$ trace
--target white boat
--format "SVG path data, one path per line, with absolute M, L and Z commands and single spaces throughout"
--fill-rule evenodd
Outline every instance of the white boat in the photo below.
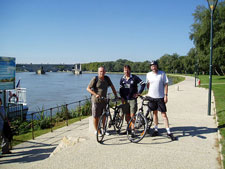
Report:
M 28 112 L 28 108 L 26 98 L 26 88 L 18 88 L 14 89 L 6 90 L 6 109 L 7 115 L 9 119 L 13 119 L 18 118 L 22 120 L 26 120 L 27 112 Z

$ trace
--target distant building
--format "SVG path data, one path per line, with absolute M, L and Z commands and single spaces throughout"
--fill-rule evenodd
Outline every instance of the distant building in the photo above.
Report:
M 42 65 L 40 70 L 39 68 L 36 72 L 36 74 L 45 74 L 45 72 Z
M 74 70 L 73 68 L 72 71 L 74 74 L 82 74 L 82 69 L 81 64 L 75 64 L 74 66 Z

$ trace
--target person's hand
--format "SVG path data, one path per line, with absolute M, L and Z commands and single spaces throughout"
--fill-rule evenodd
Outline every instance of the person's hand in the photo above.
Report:
M 141 95 L 138 93 L 137 93 L 132 96 L 135 98 L 136 98 Z
M 125 104 L 125 100 L 121 97 L 121 100 L 122 104 Z
M 166 104 L 168 101 L 168 96 L 164 96 L 164 103 Z
M 100 95 L 96 94 L 95 96 L 96 98 L 100 98 Z

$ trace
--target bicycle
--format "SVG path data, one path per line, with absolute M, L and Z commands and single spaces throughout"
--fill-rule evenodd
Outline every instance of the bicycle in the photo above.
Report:
M 147 97 L 139 96 L 142 100 L 141 106 L 139 110 L 130 120 L 127 126 L 126 133 L 127 131 L 127 136 L 130 142 L 137 143 L 142 140 L 145 136 L 147 131 L 150 131 L 151 126 L 153 122 L 153 114 L 149 106 L 149 101 L 152 101 Z M 148 107 L 146 111 L 144 111 L 144 106 Z M 145 114 L 143 113 L 146 112 Z
M 103 139 L 106 134 L 107 128 L 111 128 L 112 125 L 117 133 L 120 133 L 120 130 L 122 126 L 123 122 L 123 115 L 121 109 L 122 104 L 118 105 L 119 98 L 115 99 L 103 98 L 103 97 L 99 99 L 103 99 L 106 100 L 107 104 L 106 105 L 106 109 L 100 117 L 98 124 L 96 136 L 98 142 L 101 143 L 102 143 Z M 113 106 L 110 105 L 110 101 L 115 103 L 115 105 Z M 113 111 L 113 118 L 110 112 L 110 109 L 114 110 Z M 109 123 L 108 125 L 108 120 L 110 120 Z

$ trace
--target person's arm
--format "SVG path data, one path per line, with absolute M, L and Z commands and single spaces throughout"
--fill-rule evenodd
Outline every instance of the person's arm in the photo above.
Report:
M 87 88 L 87 91 L 93 95 L 97 98 L 100 97 L 100 96 L 95 93 L 90 87 L 89 85 Z
M 145 87 L 145 85 L 146 85 L 144 81 L 142 81 L 137 75 L 137 81 L 138 83 L 141 87 L 138 93 L 139 96 L 143 91 Z
M 116 89 L 115 88 L 113 84 L 111 84 L 111 88 L 115 96 L 115 98 L 118 98 Z
M 167 103 L 168 101 L 168 83 L 166 83 L 164 87 L 164 102 Z
M 86 90 L 97 98 L 100 97 L 97 93 L 94 93 L 96 92 L 92 90 L 92 89 L 95 79 L 93 78 L 90 83 L 87 87 L 87 89 Z
M 141 94 L 142 93 L 144 89 L 146 84 L 144 83 L 146 82 L 142 81 L 140 83 L 141 87 L 138 93 Z
M 121 100 L 124 105 L 125 102 L 125 98 L 126 98 L 123 92 L 124 86 L 123 87 L 122 77 L 120 80 L 120 86 L 119 93 L 121 97 Z

